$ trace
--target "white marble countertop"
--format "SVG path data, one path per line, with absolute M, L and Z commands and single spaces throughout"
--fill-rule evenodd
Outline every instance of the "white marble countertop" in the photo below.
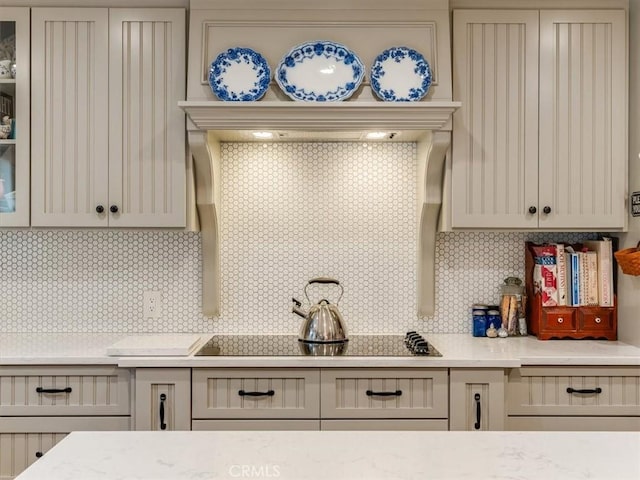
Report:
M 208 432 L 73 432 L 19 476 L 15 480 L 201 480 L 247 478 L 277 478 L 281 480 L 327 480 L 498 479 L 540 480 L 557 479 L 640 479 L 640 432 L 380 432 L 376 431 L 344 432 L 319 431 L 315 432 L 272 431 L 264 432 L 212 431 Z
M 115 357 L 106 355 L 107 347 L 133 333 L 101 333 L 52 334 L 15 333 L 0 335 L 0 365 L 32 365 L 111 364 L 127 367 L 351 367 L 455 367 L 463 368 L 482 367 L 510 368 L 525 365 L 640 365 L 640 348 L 620 342 L 600 340 L 556 340 L 540 341 L 533 337 L 515 337 L 503 339 L 475 338 L 467 334 L 425 334 L 426 338 L 442 353 L 443 357 L 331 357 L 309 356 L 267 357 L 262 356 L 248 357 L 141 356 Z M 165 334 L 168 343 L 179 334 Z M 202 333 L 203 341 L 211 337 L 212 333 Z

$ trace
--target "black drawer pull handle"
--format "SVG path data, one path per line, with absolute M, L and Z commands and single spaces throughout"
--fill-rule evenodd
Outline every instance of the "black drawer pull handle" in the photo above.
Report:
M 476 421 L 474 425 L 474 429 L 479 430 L 481 425 L 481 412 L 480 395 L 481 394 L 477 393 L 473 396 L 476 402 Z
M 67 387 L 63 389 L 48 389 L 40 387 L 37 387 L 36 390 L 37 393 L 69 393 L 73 392 L 71 387 Z
M 167 425 L 164 421 L 165 413 L 165 409 L 166 393 L 165 395 L 164 393 L 160 395 L 160 405 L 159 409 L 160 419 L 160 429 L 162 430 L 166 430 L 167 426 Z
M 263 396 L 272 396 L 276 395 L 274 390 L 269 390 L 266 392 L 257 392 L 259 391 L 252 392 L 248 392 L 243 390 L 239 390 L 237 395 L 244 396 L 250 396 L 254 397 Z
M 571 393 L 588 394 L 599 394 L 602 392 L 602 388 L 598 387 L 594 389 L 576 389 L 569 387 L 568 387 L 566 391 L 571 394 Z
M 36 457 L 39 458 L 43 456 L 43 452 L 39 451 L 38 450 L 35 454 Z
M 399 390 L 398 390 L 390 392 L 375 392 L 371 390 L 367 390 L 366 393 L 367 396 L 401 396 L 403 391 Z

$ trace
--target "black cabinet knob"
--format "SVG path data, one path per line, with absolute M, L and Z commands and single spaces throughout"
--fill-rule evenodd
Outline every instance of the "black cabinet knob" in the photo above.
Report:
M 110 208 L 110 212 L 113 213 L 117 213 L 118 211 L 118 206 L 116 205 L 111 205 Z
M 537 208 L 534 206 L 530 206 L 528 210 L 530 214 L 535 214 L 537 212 Z
M 39 458 L 43 456 L 43 452 L 39 451 L 38 450 L 35 454 L 36 457 Z
M 96 205 L 96 211 L 99 215 L 100 214 L 104 212 L 104 207 L 102 205 L 98 205 L 97 207 Z
M 543 209 L 543 211 L 546 215 L 547 214 L 551 213 L 551 207 L 547 206 L 546 205 Z

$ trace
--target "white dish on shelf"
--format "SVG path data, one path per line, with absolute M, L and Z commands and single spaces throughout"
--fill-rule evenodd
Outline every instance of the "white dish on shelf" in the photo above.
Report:
M 267 62 L 263 56 L 250 48 L 236 47 L 220 53 L 211 65 L 209 73 L 209 83 L 213 93 L 222 101 L 254 101 L 260 99 L 265 93 L 269 86 L 271 71 Z
M 427 93 L 432 80 L 431 70 L 429 64 L 422 54 L 412 49 L 405 47 L 393 47 L 384 51 L 376 57 L 371 68 L 370 80 L 372 89 L 379 98 L 385 101 L 417 101 L 423 98 Z
M 364 65 L 358 56 L 344 45 L 329 41 L 312 41 L 295 46 L 285 55 L 276 69 L 275 80 L 285 94 L 294 100 L 313 102 L 329 102 L 343 100 L 351 96 L 360 85 L 363 79 L 365 71 Z

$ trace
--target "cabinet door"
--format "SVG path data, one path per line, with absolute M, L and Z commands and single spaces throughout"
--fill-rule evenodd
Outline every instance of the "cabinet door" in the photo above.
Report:
M 0 418 L 0 480 L 9 480 L 18 475 L 30 465 L 44 455 L 70 432 L 75 431 L 124 431 L 129 430 L 129 416 L 121 417 L 8 417 Z
M 30 70 L 30 32 L 28 8 L 0 8 L 0 227 L 29 225 L 29 190 L 30 96 L 29 88 Z
M 187 368 L 143 368 L 136 369 L 135 424 L 136 430 L 151 430 L 155 431 L 162 430 L 191 430 L 191 370 Z
M 450 430 L 466 430 L 470 431 L 491 430 L 504 430 L 506 413 L 505 404 L 505 389 L 506 377 L 503 369 L 451 369 L 450 374 Z
M 528 213 L 531 207 L 538 208 L 538 11 L 455 10 L 453 51 L 454 73 L 453 96 L 463 104 L 454 115 L 452 161 L 452 228 L 536 228 L 538 224 L 537 213 Z
M 615 229 L 624 228 L 626 218 L 627 138 L 626 114 L 627 110 L 627 60 L 625 12 L 621 10 L 573 11 L 548 10 L 540 13 L 541 48 L 540 53 L 540 210 L 549 207 L 550 214 L 540 214 L 540 228 L 572 228 Z
M 108 222 L 108 82 L 108 9 L 88 8 L 32 8 L 32 169 L 32 226 L 106 226 Z M 104 207 L 104 213 L 96 213 L 97 206 Z
M 185 171 L 185 114 L 176 104 L 185 97 L 185 9 L 110 9 L 109 14 L 110 48 L 109 173 L 109 203 L 118 207 L 118 212 L 110 215 L 109 226 L 134 227 L 184 227 L 186 222 Z

